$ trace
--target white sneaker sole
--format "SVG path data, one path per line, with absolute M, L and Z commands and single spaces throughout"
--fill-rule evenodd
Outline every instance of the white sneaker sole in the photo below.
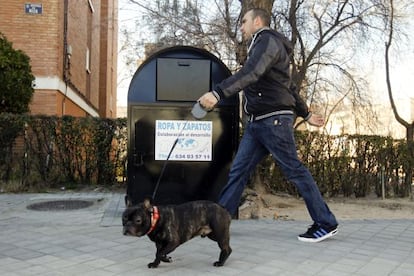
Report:
M 325 235 L 318 238 L 310 238 L 302 237 L 298 236 L 298 240 L 304 242 L 315 243 L 320 242 L 326 239 L 330 238 L 334 236 L 338 233 L 338 229 L 335 229 Z

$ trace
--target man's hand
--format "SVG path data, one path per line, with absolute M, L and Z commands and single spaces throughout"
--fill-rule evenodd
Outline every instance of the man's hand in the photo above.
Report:
M 206 110 L 212 110 L 214 107 L 218 102 L 217 98 L 216 98 L 212 92 L 208 92 L 206 93 L 198 99 L 198 101 L 202 107 Z
M 310 118 L 306 122 L 313 126 L 320 127 L 324 125 L 324 117 L 322 115 L 318 114 L 316 114 L 312 113 Z

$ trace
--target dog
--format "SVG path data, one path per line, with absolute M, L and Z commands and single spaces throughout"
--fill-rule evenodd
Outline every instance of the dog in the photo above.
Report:
M 155 260 L 148 264 L 148 268 L 155 268 L 159 266 L 160 262 L 172 262 L 172 259 L 166 255 L 173 251 L 180 245 L 196 236 L 207 237 L 217 242 L 220 249 L 219 260 L 213 263 L 215 267 L 223 266 L 232 251 L 229 243 L 230 239 L 229 230 L 231 221 L 231 217 L 227 210 L 215 203 L 210 201 L 194 201 L 177 205 L 159 206 L 152 205 L 149 199 L 145 199 L 142 203 L 134 206 L 129 206 L 124 210 L 122 218 L 123 230 L 124 235 L 140 237 L 146 235 L 156 244 L 156 249 Z

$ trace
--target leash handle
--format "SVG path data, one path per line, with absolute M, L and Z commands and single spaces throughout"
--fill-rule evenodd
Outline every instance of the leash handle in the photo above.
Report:
M 172 146 L 166 159 L 164 163 L 153 192 L 152 199 L 153 202 L 155 202 L 155 198 L 160 182 L 165 170 L 170 157 L 174 149 L 177 144 L 179 139 L 185 128 L 188 122 L 188 120 L 184 123 L 183 127 L 179 133 Z

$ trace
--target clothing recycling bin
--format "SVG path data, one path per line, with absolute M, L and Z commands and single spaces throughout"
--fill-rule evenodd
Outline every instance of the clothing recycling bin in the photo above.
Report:
M 231 75 L 230 71 L 217 57 L 205 50 L 187 46 L 176 46 L 158 51 L 143 62 L 137 70 L 130 83 L 128 94 L 128 136 L 127 197 L 131 204 L 135 204 L 153 196 L 155 187 L 159 180 L 158 188 L 153 199 L 155 204 L 177 204 L 189 201 L 203 199 L 216 201 L 220 191 L 227 181 L 230 166 L 238 145 L 239 131 L 239 99 L 237 95 L 223 100 L 201 120 L 197 120 L 191 116 L 191 110 L 195 102 L 201 95 L 210 90 L 220 81 Z M 170 151 L 176 141 L 174 149 Z

